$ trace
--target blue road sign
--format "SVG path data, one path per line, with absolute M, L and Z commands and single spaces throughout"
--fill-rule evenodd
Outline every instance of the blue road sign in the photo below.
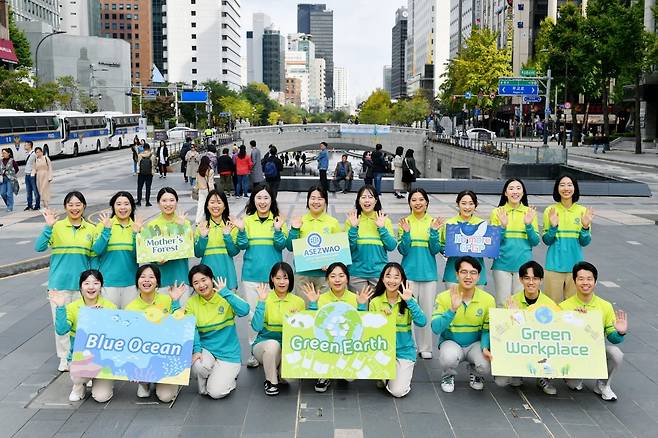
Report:
M 465 93 L 464 91 L 464 97 L 467 99 L 471 99 L 472 97 L 472 93 L 470 91 L 466 91 Z
M 535 95 L 533 96 L 523 96 L 523 102 L 524 104 L 541 102 L 542 99 L 541 96 Z
M 539 89 L 538 85 L 519 85 L 515 84 L 503 85 L 499 84 L 498 89 L 498 94 L 502 96 L 530 95 L 538 95 Z
M 143 89 L 142 92 L 144 96 L 158 96 L 159 94 L 159 90 L 157 89 Z
M 181 91 L 181 97 L 180 102 L 185 103 L 206 103 L 208 100 L 208 91 Z

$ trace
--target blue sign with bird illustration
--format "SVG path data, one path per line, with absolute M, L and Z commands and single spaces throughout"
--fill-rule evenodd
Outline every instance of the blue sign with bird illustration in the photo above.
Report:
M 470 224 L 466 222 L 446 225 L 445 255 L 449 257 L 456 257 L 467 256 L 496 258 L 499 253 L 501 231 L 501 227 L 489 225 L 486 221 L 476 224 Z
M 103 379 L 188 385 L 189 381 L 196 321 L 193 316 L 186 316 L 182 308 L 168 315 L 163 309 L 153 305 L 142 312 L 82 307 L 79 313 L 70 372 L 72 376 Z

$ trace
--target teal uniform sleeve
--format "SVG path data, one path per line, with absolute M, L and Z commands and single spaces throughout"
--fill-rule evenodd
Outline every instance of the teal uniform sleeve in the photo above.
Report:
M 318 310 L 318 304 L 316 300 L 315 302 L 309 301 L 307 305 L 307 310 Z
M 411 313 L 413 322 L 417 327 L 423 327 L 427 324 L 427 320 L 426 316 L 414 298 L 412 298 L 406 302 L 408 308 Z
M 408 255 L 410 247 L 411 247 L 411 241 L 410 232 L 408 232 L 404 231 L 402 234 L 398 244 L 398 250 L 400 254 L 404 256 Z
M 527 239 L 531 247 L 537 246 L 539 244 L 540 238 L 539 240 L 539 235 L 537 229 L 535 228 L 533 224 L 526 224 L 525 226 L 527 237 Z
M 357 242 L 358 238 L 358 227 L 354 227 L 350 225 L 350 227 L 348 233 L 348 237 L 350 248 L 351 253 L 354 254 L 359 251 L 358 250 L 358 246 Z
M 394 250 L 397 246 L 397 242 L 395 238 L 394 238 L 386 227 L 378 228 L 379 234 L 385 250 L 389 252 Z
M 358 303 L 357 307 L 357 311 L 368 311 L 368 308 L 366 303 Z
M 486 349 L 490 349 L 490 333 L 488 329 L 484 329 L 486 330 L 482 330 L 480 344 L 481 342 L 481 348 L 483 351 L 486 347 Z
M 108 243 L 110 239 L 111 235 L 111 228 L 103 228 L 103 230 L 97 238 L 94 243 L 92 247 L 92 251 L 98 256 L 102 255 L 106 251 Z
M 171 306 L 170 312 L 172 313 L 180 309 L 181 307 L 179 300 L 173 300 Z
M 55 330 L 56 334 L 61 336 L 66 335 L 70 331 L 72 327 L 70 323 L 67 319 L 66 308 L 63 306 L 56 307 L 55 324 Z
M 240 250 L 245 250 L 249 247 L 249 243 L 247 235 L 245 230 L 239 230 L 237 236 L 237 245 Z
M 440 335 L 449 327 L 455 316 L 455 312 L 451 310 L 447 310 L 446 312 L 438 314 L 433 315 L 432 320 L 431 327 L 434 334 Z
M 300 229 L 295 228 L 291 228 L 289 232 L 288 237 L 286 241 L 286 247 L 289 251 L 293 251 L 292 241 L 299 238 L 300 234 Z M 276 242 L 276 238 L 275 236 L 275 240 Z
M 196 353 L 200 353 L 202 349 L 200 340 L 200 336 L 197 328 L 195 327 L 194 339 L 193 344 L 193 354 Z
M 47 225 L 44 228 L 42 232 L 39 236 L 35 242 L 35 250 L 38 252 L 43 252 L 47 250 L 49 246 L 52 233 L 52 227 Z
M 439 237 L 438 230 L 435 229 L 430 227 L 429 232 L 429 249 L 430 253 L 434 256 L 440 252 L 441 247 L 439 241 Z
M 579 236 L 579 241 L 580 245 L 584 247 L 588 245 L 591 241 L 591 229 L 584 229 L 582 227 Z
M 248 315 L 250 311 L 250 307 L 248 303 L 244 300 L 233 293 L 225 287 L 220 292 L 220 296 L 225 299 L 226 299 L 233 309 L 237 316 L 242 317 Z
M 283 251 L 287 246 L 287 240 L 286 236 L 283 232 L 283 230 L 275 230 L 274 235 L 274 248 L 279 251 Z M 290 249 L 288 250 L 292 251 L 292 241 L 290 241 Z
M 553 244 L 556 241 L 557 227 L 551 226 L 546 229 L 546 230 L 543 235 L 542 238 L 543 243 L 549 246 Z
M 234 257 L 239 254 L 240 250 L 240 249 L 236 244 L 231 235 L 232 234 L 224 234 L 223 236 L 224 240 L 225 248 L 226 246 L 227 253 L 230 257 Z
M 265 301 L 259 301 L 257 305 L 251 322 L 251 326 L 254 331 L 259 332 L 264 328 Z
M 607 340 L 613 344 L 617 344 L 621 343 L 624 339 L 624 336 L 619 334 L 616 330 L 607 335 Z
M 199 258 L 203 257 L 204 254 L 207 247 L 208 241 L 208 236 L 204 236 L 198 235 L 194 243 L 194 253 L 195 257 Z

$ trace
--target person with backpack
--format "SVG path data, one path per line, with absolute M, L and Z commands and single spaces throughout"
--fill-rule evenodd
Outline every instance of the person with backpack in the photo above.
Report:
M 188 182 L 188 177 L 186 171 L 187 166 L 187 162 L 185 158 L 187 153 L 191 150 L 191 137 L 186 137 L 185 141 L 181 147 L 179 154 L 181 161 L 181 173 L 183 174 L 185 182 Z
M 137 200 L 136 205 L 141 207 L 142 191 L 145 184 L 146 188 L 146 194 L 145 198 L 147 207 L 152 205 L 150 202 L 151 187 L 154 173 L 158 167 L 158 161 L 157 157 L 153 155 L 149 144 L 145 144 L 143 147 L 143 152 L 138 154 L 138 169 L 137 192 Z
M 14 203 L 14 185 L 17 179 L 16 175 L 19 169 L 17 164 L 13 157 L 13 151 L 9 148 L 4 148 L 2 151 L 0 163 L 0 194 L 7 207 L 7 211 L 9 212 L 13 211 Z
M 280 175 L 283 170 L 283 163 L 277 156 L 277 149 L 274 145 L 270 145 L 269 150 L 262 162 L 263 173 L 266 181 L 272 190 L 274 198 L 276 198 L 278 191 L 281 179 Z
M 233 190 L 233 177 L 235 170 L 235 164 L 232 158 L 229 154 L 229 149 L 225 147 L 222 151 L 222 155 L 218 157 L 217 162 L 217 169 L 220 179 L 219 191 L 224 192 L 228 197 Z

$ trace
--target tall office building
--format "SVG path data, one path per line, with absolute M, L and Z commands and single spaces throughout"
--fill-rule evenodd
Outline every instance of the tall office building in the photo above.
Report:
M 8 0 L 9 7 L 14 17 L 17 22 L 24 21 L 39 21 L 49 25 L 58 30 L 60 26 L 60 13 L 57 0 Z
M 285 53 L 285 71 L 286 85 L 289 79 L 295 79 L 296 81 L 294 87 L 298 91 L 299 101 L 298 105 L 307 110 L 309 106 L 310 78 L 310 67 L 308 63 L 307 52 L 296 50 L 287 50 Z
M 270 27 L 272 23 L 270 17 L 266 14 L 258 12 L 253 14 L 252 19 L 252 30 L 247 31 L 247 37 L 246 41 L 247 49 L 247 83 L 258 82 L 263 82 L 263 54 L 262 50 L 263 44 L 263 35 L 266 28 Z
M 387 92 L 390 96 L 392 91 L 391 88 L 391 66 L 387 65 L 386 64 L 383 68 L 383 90 Z
M 60 30 L 65 31 L 68 35 L 83 36 L 96 36 L 100 35 L 101 23 L 100 24 L 101 12 L 101 4 L 100 0 L 60 0 L 59 7 Z
M 396 12 L 395 24 L 392 30 L 392 48 L 391 71 L 391 98 L 395 99 L 399 99 L 406 96 L 405 65 L 405 52 L 406 48 L 408 13 L 407 8 L 401 7 Z
M 334 77 L 334 109 L 340 109 L 349 111 L 349 107 L 348 84 L 349 79 L 347 70 L 341 67 L 334 67 L 333 75 Z
M 327 101 L 327 108 L 335 107 L 333 100 L 334 81 L 333 74 L 334 69 L 333 54 L 333 11 L 327 10 L 325 4 L 298 4 L 297 19 L 297 31 L 300 33 L 310 34 L 315 45 L 316 53 L 316 57 L 324 59 L 326 67 L 325 94 Z M 333 101 L 334 105 L 330 105 Z
M 169 0 L 166 5 L 166 33 L 164 40 L 163 65 L 166 72 L 165 78 L 170 82 L 182 82 L 194 85 L 210 80 L 218 80 L 232 89 L 238 90 L 242 84 L 240 4 L 239 0 L 205 1 L 190 0 L 189 4 L 176 0 Z
M 309 112 L 323 112 L 325 109 L 325 88 L 326 66 L 325 60 L 321 58 L 314 58 L 311 63 L 309 86 Z
M 279 31 L 272 27 L 265 29 L 262 40 L 262 48 L 263 82 L 268 86 L 271 91 L 276 91 L 281 92 L 285 91 L 285 38 Z
M 464 47 L 464 42 L 470 35 L 475 26 L 482 26 L 483 0 L 450 0 L 450 57 L 451 59 L 457 55 L 461 47 Z
M 164 65 L 164 34 L 166 31 L 166 0 L 152 0 L 152 52 L 153 64 L 163 76 L 166 72 Z

